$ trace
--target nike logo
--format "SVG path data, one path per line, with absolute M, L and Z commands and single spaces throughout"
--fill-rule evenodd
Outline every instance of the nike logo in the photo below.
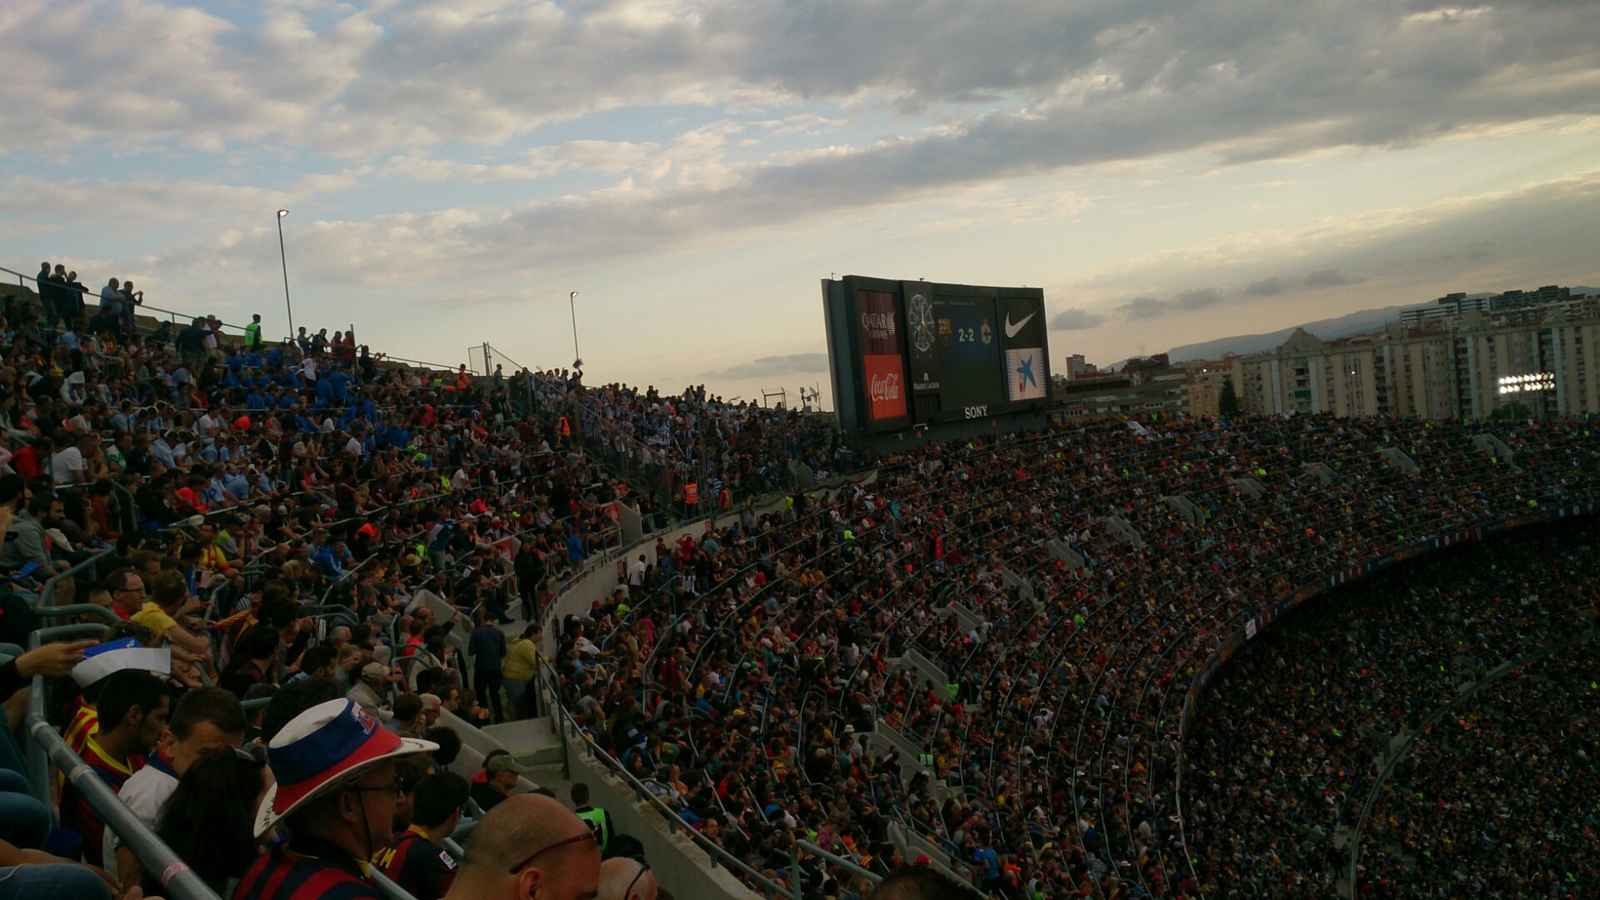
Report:
M 1005 324 L 1005 334 L 1007 339 L 1013 339 L 1020 331 L 1031 319 L 1037 315 L 1037 311 L 1025 317 L 1020 322 L 1012 323 L 1008 312 Z

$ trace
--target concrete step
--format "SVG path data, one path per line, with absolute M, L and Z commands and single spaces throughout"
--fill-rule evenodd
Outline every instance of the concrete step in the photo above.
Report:
M 563 758 L 560 736 L 555 731 L 549 717 L 531 719 L 503 723 L 484 728 L 483 732 L 510 752 L 520 764 L 532 766 L 559 765 Z

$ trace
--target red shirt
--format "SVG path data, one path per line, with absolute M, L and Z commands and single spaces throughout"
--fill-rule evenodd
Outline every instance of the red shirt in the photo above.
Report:
M 12 467 L 20 476 L 29 481 L 42 477 L 43 469 L 37 452 L 32 445 L 25 444 L 14 453 L 11 460 Z

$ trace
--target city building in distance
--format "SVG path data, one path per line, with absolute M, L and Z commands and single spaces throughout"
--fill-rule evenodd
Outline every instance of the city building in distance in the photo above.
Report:
M 1222 414 L 1225 386 L 1231 383 L 1239 413 L 1256 415 L 1329 414 L 1339 417 L 1396 416 L 1432 419 L 1600 415 L 1600 295 L 1573 294 L 1569 288 L 1547 286 L 1531 291 L 1510 291 L 1496 295 L 1448 294 L 1427 306 L 1406 310 L 1387 330 L 1326 341 L 1298 328 L 1273 351 L 1171 364 L 1166 354 L 1136 358 L 1101 371 L 1079 354 L 1069 355 L 1053 393 L 1063 414 L 1080 416 L 1162 413 L 1212 418 Z
M 1600 414 L 1600 296 L 1573 295 L 1569 289 L 1551 286 L 1528 292 L 1514 291 L 1495 296 L 1447 295 L 1428 307 L 1403 312 L 1398 323 L 1378 333 L 1324 342 L 1299 328 L 1274 351 L 1231 358 L 1228 369 L 1243 412 L 1255 414 L 1328 413 L 1341 417 L 1380 415 L 1441 419 L 1478 419 L 1501 415 L 1540 417 Z

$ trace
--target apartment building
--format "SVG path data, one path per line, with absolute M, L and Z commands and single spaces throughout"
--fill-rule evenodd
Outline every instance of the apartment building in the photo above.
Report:
M 1329 413 L 1341 417 L 1383 415 L 1428 418 L 1486 418 L 1515 403 L 1534 416 L 1600 414 L 1600 297 L 1571 297 L 1562 289 L 1544 288 L 1534 292 L 1499 295 L 1498 311 L 1489 312 L 1477 303 L 1461 303 L 1459 313 L 1421 317 L 1375 334 L 1324 342 L 1299 328 L 1274 351 L 1232 358 L 1229 373 L 1244 411 L 1258 414 Z

